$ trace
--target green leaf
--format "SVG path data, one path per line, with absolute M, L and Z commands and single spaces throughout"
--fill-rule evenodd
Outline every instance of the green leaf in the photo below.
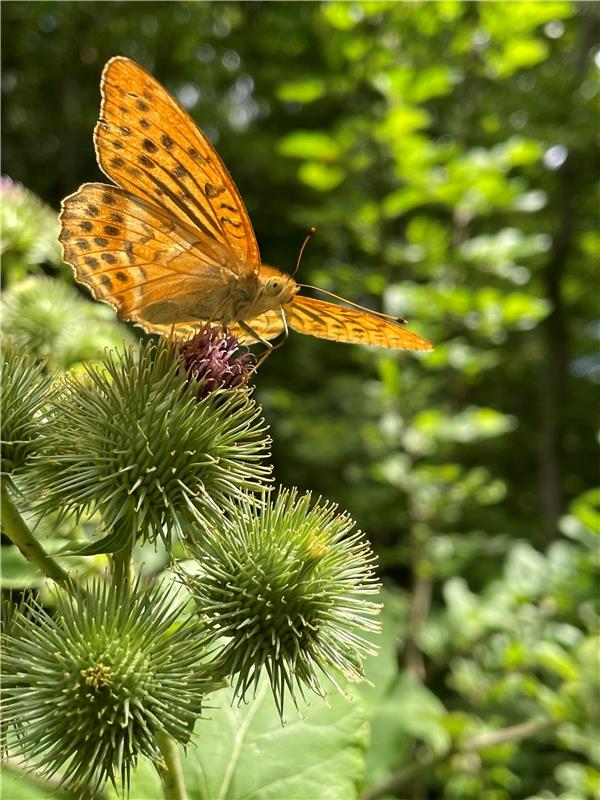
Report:
M 392 689 L 382 697 L 371 720 L 371 745 L 367 754 L 366 763 L 367 770 L 366 785 L 370 787 L 379 784 L 397 767 L 408 754 L 408 748 L 413 738 L 426 742 L 435 753 L 444 752 L 449 744 L 449 737 L 443 725 L 445 710 L 440 700 L 425 686 L 405 671 L 399 677 Z
M 499 78 L 505 78 L 513 74 L 516 70 L 531 66 L 543 60 L 547 56 L 548 46 L 544 41 L 531 37 L 519 37 L 505 43 L 503 51 L 489 60 Z
M 43 780 L 26 774 L 22 770 L 3 763 L 0 778 L 0 796 L 6 800 L 47 800 L 51 798 L 55 800 L 74 800 L 75 794 L 59 788 L 50 783 L 46 784 Z
M 570 509 L 572 514 L 584 525 L 596 534 L 600 534 L 600 488 L 595 488 L 587 491 L 580 495 L 571 505 Z
M 364 753 L 367 745 L 368 731 L 363 705 L 356 696 L 351 701 L 336 693 L 327 698 L 327 704 L 316 697 L 308 708 L 302 708 L 302 716 L 291 714 L 288 723 L 282 727 L 267 681 L 262 680 L 255 699 L 242 706 L 232 705 L 232 693 L 228 688 L 210 696 L 210 718 L 197 723 L 195 731 L 197 748 L 191 747 L 182 757 L 188 792 L 191 799 L 216 800 L 308 800 L 353 800 L 362 781 Z M 150 794 L 153 776 L 151 765 L 145 765 L 132 779 L 131 797 L 152 800 L 163 797 L 157 787 L 156 794 Z
M 367 709 L 371 725 L 371 742 L 366 758 L 367 773 L 366 786 L 378 785 L 400 763 L 412 737 L 416 737 L 428 743 L 435 752 L 443 751 L 448 743 L 448 737 L 441 721 L 445 712 L 443 705 L 432 692 L 405 672 L 398 676 L 398 658 L 397 651 L 400 634 L 404 627 L 406 614 L 405 602 L 400 594 L 384 589 L 379 597 L 384 603 L 382 614 L 382 632 L 372 637 L 380 647 L 378 654 L 367 659 L 364 672 L 373 685 L 361 684 L 356 688 L 367 704 Z
M 413 426 L 418 433 L 434 440 L 443 441 L 470 442 L 495 437 L 511 431 L 516 427 L 516 419 L 510 415 L 503 414 L 491 408 L 481 407 L 467 407 L 463 411 L 451 416 L 438 409 L 429 409 L 418 414 L 414 419 Z
M 290 102 L 309 103 L 319 98 L 325 93 L 326 87 L 325 81 L 321 79 L 304 79 L 306 80 L 293 81 L 282 83 L 277 89 L 276 93 L 278 98 L 285 102 Z
M 62 555 L 93 556 L 93 555 L 115 553 L 121 550 L 128 544 L 131 539 L 132 534 L 130 529 L 125 526 L 117 526 L 116 529 L 99 540 L 79 547 L 70 545 L 59 553 Z
M 294 158 L 309 159 L 315 159 L 329 161 L 336 159 L 339 155 L 339 145 L 333 137 L 323 132 L 317 131 L 295 131 L 281 138 L 276 149 L 281 155 Z
M 339 185 L 344 179 L 346 174 L 342 169 L 317 162 L 310 162 L 302 164 L 298 171 L 299 178 L 306 184 L 317 190 L 325 192 L 329 191 Z

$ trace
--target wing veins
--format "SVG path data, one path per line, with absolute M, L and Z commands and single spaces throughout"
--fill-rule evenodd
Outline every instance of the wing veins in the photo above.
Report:
M 193 242 L 182 235 L 181 238 L 195 249 L 200 251 L 204 255 L 212 255 L 217 265 L 227 269 L 233 276 L 237 275 L 230 268 L 221 262 L 216 254 L 205 253 L 199 245 L 205 245 L 205 242 L 197 238 L 198 230 L 184 220 L 173 217 L 175 221 L 175 227 L 170 230 L 166 227 L 160 229 L 161 235 L 170 240 L 175 246 L 180 247 L 183 253 L 185 250 L 180 241 L 178 241 L 171 235 L 179 228 L 184 233 L 188 233 L 193 234 L 195 238 Z M 124 193 L 128 202 L 132 204 L 145 205 L 154 213 L 163 218 L 171 215 L 150 202 L 129 193 L 120 187 L 115 187 L 111 185 L 103 185 L 105 189 L 117 190 Z M 104 231 L 97 233 L 84 233 L 77 230 L 77 237 L 84 239 L 100 237 L 115 240 L 116 237 L 107 236 Z M 147 221 L 119 208 L 119 212 L 125 219 L 128 218 L 134 219 L 142 225 L 148 225 Z M 98 222 L 97 218 L 82 216 L 80 217 L 63 217 L 68 223 L 77 219 L 90 221 L 96 225 Z M 211 239 L 205 246 L 210 247 L 214 244 L 225 249 L 225 247 L 208 232 L 207 235 Z M 63 200 L 63 210 L 60 216 L 62 220 L 63 214 L 67 207 L 64 205 L 73 197 L 77 197 L 78 192 Z M 114 212 L 114 207 L 95 200 L 100 207 Z M 125 228 L 125 223 L 118 223 L 111 220 L 111 224 Z M 230 250 L 225 251 L 234 259 L 236 258 Z M 157 243 L 161 241 L 157 238 L 153 238 Z M 141 242 L 142 245 L 149 246 L 145 243 Z M 117 241 L 123 241 L 123 239 L 117 239 Z M 68 213 L 77 213 L 76 211 L 72 212 Z
M 220 223 L 220 219 L 217 211 L 210 199 L 206 195 L 203 187 L 199 184 L 194 175 L 170 150 L 166 151 L 165 147 L 152 136 L 149 132 L 145 132 L 145 137 L 153 142 L 158 151 L 168 152 L 171 157 L 191 178 L 194 184 L 203 197 L 205 197 L 214 215 L 205 215 L 212 221 L 218 223 L 218 228 L 225 238 L 227 235 L 224 228 Z M 202 168 L 202 165 L 190 157 L 198 171 L 201 171 L 205 181 L 211 178 L 211 175 Z M 172 134 L 153 121 L 153 128 L 161 133 L 166 135 L 172 138 Z M 120 111 L 114 113 L 114 117 L 121 121 L 130 122 Z M 201 204 L 194 202 L 194 208 L 204 214 L 206 214 Z M 172 139 L 177 148 L 184 153 L 186 152 L 176 139 Z M 113 152 L 121 154 L 121 151 L 117 151 L 112 148 Z M 171 174 L 168 170 L 164 170 L 167 174 Z M 238 204 L 237 212 L 239 213 L 240 209 Z M 239 199 L 232 196 L 235 201 Z
M 182 201 L 173 190 L 162 181 L 155 176 L 151 170 L 147 170 L 143 172 L 150 180 L 168 196 L 183 215 L 193 221 L 192 227 L 194 226 L 203 233 L 218 242 L 231 253 L 231 257 L 235 259 L 235 256 L 226 243 L 218 240 L 214 235 L 198 217 L 184 205 L 182 205 Z M 128 172 L 128 179 L 140 192 L 142 200 L 146 200 L 149 204 L 153 204 L 152 201 L 147 201 L 146 198 L 148 191 L 147 187 L 141 186 L 135 179 L 134 175 Z M 131 165 L 139 172 L 143 171 L 138 163 L 122 155 L 122 151 L 117 151 L 111 148 L 111 152 L 118 153 L 123 162 Z M 152 158 L 153 163 L 169 176 L 173 176 Z M 101 165 L 104 172 L 111 181 L 116 179 Z M 181 188 L 187 192 L 186 187 L 173 177 L 174 182 Z M 190 225 L 186 218 L 181 222 L 186 222 Z M 122 187 L 118 187 L 124 191 L 128 191 Z

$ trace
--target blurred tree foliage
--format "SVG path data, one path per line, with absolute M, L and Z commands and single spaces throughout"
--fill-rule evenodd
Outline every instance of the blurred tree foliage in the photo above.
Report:
M 267 361 L 258 378 L 258 395 L 273 429 L 275 462 L 279 480 L 334 497 L 369 531 L 389 583 L 386 599 L 388 649 L 372 670 L 377 693 L 365 697 L 372 710 L 374 744 L 367 762 L 366 792 L 376 796 L 464 798 L 593 797 L 600 783 L 591 742 L 598 724 L 597 635 L 598 473 L 597 385 L 600 381 L 598 299 L 597 162 L 593 148 L 598 129 L 598 5 L 563 2 L 443 2 L 166 3 L 41 2 L 5 4 L 3 31 L 3 171 L 54 207 L 84 181 L 100 179 L 90 136 L 98 114 L 100 69 L 112 54 L 130 55 L 152 71 L 182 102 L 217 146 L 248 205 L 265 261 L 291 271 L 307 226 L 320 228 L 301 265 L 300 280 L 409 319 L 411 327 L 437 344 L 435 353 L 420 357 L 328 343 L 292 334 L 284 348 Z M 35 221 L 3 211 L 4 280 L 9 284 L 33 271 L 66 275 L 50 251 L 30 258 Z M 488 747 L 471 746 L 484 733 L 492 737 Z M 497 734 L 515 727 L 516 739 Z

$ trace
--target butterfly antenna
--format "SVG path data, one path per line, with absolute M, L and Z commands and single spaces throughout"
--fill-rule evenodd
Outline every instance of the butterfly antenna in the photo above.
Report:
M 317 232 L 317 228 L 315 226 L 311 226 L 305 239 L 300 249 L 295 268 L 291 276 L 295 275 L 299 268 L 302 256 L 307 245 L 313 235 Z
M 400 324 L 407 324 L 407 320 L 399 317 L 374 310 L 353 302 L 347 299 L 337 295 L 325 289 L 307 284 L 299 284 L 303 288 L 307 288 L 317 292 L 319 292 L 342 302 L 357 309 L 378 317 L 391 320 L 393 322 Z

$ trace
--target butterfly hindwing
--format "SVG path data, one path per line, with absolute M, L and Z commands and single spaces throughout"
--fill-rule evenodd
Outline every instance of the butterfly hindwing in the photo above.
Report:
M 124 57 L 115 57 L 108 62 L 104 70 L 101 85 L 102 100 L 100 118 L 95 130 L 95 142 L 99 165 L 108 177 L 125 190 L 160 207 L 228 248 L 233 255 L 240 275 L 258 271 L 260 255 L 249 216 L 232 179 L 216 151 L 180 104 L 150 75 L 136 63 Z
M 174 219 L 168 214 L 116 187 L 93 183 L 83 185 L 78 191 L 63 201 L 60 237 L 64 260 L 74 268 L 77 280 L 90 288 L 95 298 L 111 304 L 122 319 L 135 321 L 148 332 L 185 334 L 194 329 L 192 322 L 199 324 L 216 316 L 237 278 L 231 267 L 231 255 L 219 242 L 197 237 L 197 232 Z
M 312 298 L 297 295 L 286 308 L 286 315 L 290 327 L 299 332 L 322 338 L 348 343 L 372 345 L 382 347 L 407 350 L 432 350 L 433 346 L 427 341 L 398 324 L 366 312 Z

